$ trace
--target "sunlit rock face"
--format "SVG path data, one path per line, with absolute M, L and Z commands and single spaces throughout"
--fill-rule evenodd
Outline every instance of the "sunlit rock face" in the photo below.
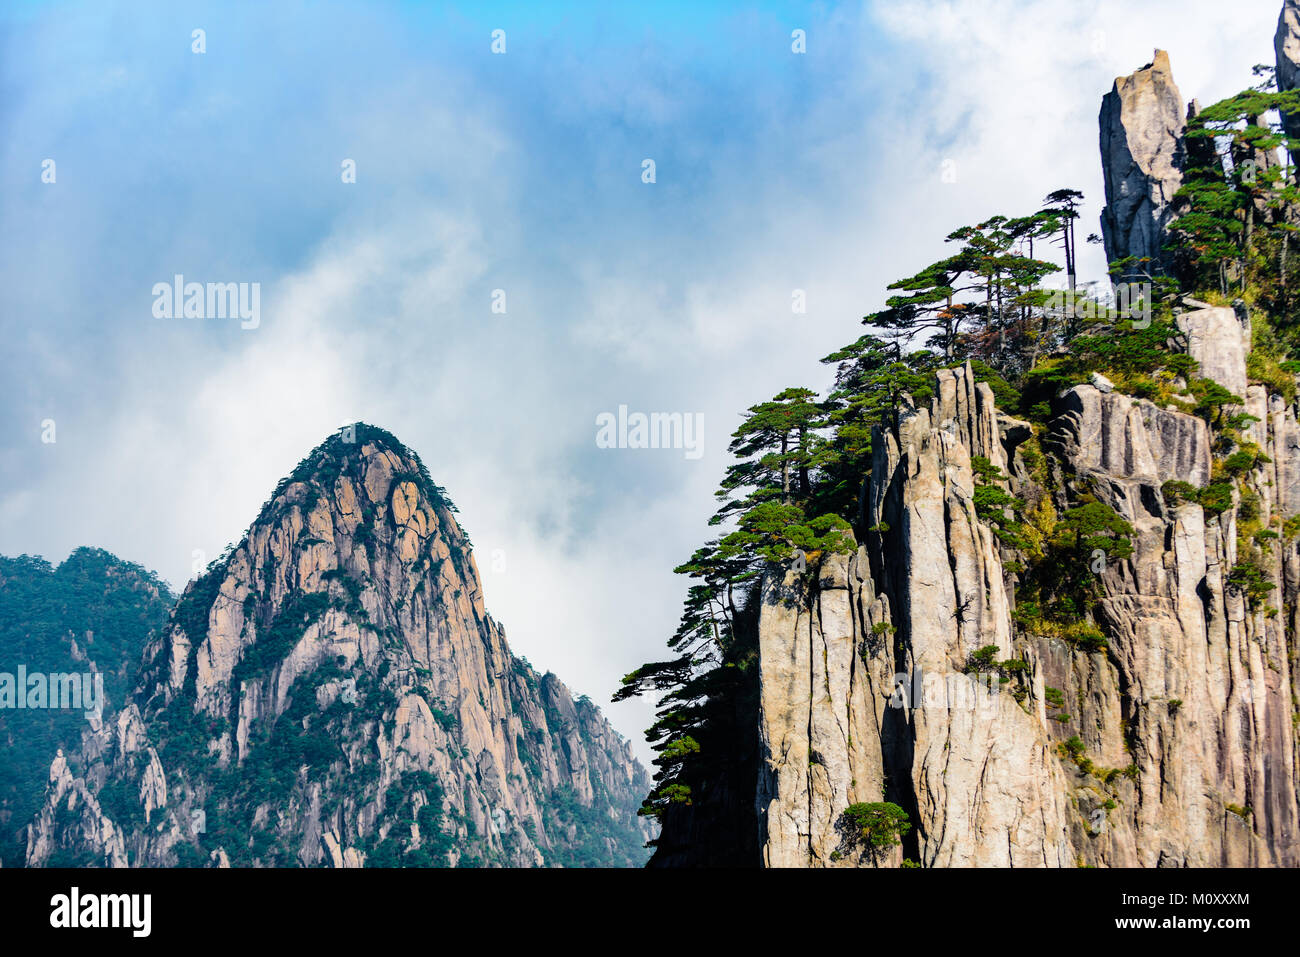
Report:
M 754 725 L 736 746 L 757 751 L 750 778 L 726 781 L 728 794 L 752 796 L 752 813 L 728 818 L 753 829 L 753 847 L 743 862 L 776 867 L 898 866 L 905 858 L 925 866 L 1295 866 L 1300 863 L 1294 706 L 1300 546 L 1279 540 L 1263 567 L 1272 591 L 1254 607 L 1232 583 L 1243 492 L 1217 515 L 1194 503 L 1170 504 L 1161 489 L 1170 478 L 1198 485 L 1211 480 L 1210 435 L 1202 418 L 1083 384 L 1059 395 L 1039 452 L 1021 424 L 996 410 L 992 394 L 967 368 L 943 371 L 928 409 L 904 400 L 890 426 L 873 435 L 874 460 L 864 488 L 866 533 L 854 554 L 828 556 L 811 574 L 773 565 L 757 598 L 758 704 Z M 1132 528 L 1132 555 L 1098 565 L 1103 590 L 1095 612 L 1106 645 L 1090 650 L 1014 618 L 1019 571 L 974 508 L 974 456 L 1003 464 L 1006 490 L 1029 503 L 1049 503 L 1058 514 L 1068 507 L 1067 486 L 1113 508 Z M 1267 457 L 1245 480 L 1255 517 L 1267 529 L 1300 513 L 1297 409 L 1258 386 L 1248 386 L 1245 407 L 1260 419 L 1249 427 Z M 897 847 L 874 855 L 849 839 L 841 815 L 852 803 L 892 801 L 906 812 L 912 828 Z M 987 647 L 1026 666 L 1013 686 L 969 674 L 972 652 Z M 666 819 L 660 864 L 700 865 L 680 836 L 701 821 L 685 813 Z M 713 843 L 726 820 L 709 810 Z M 1218 370 L 1229 382 L 1246 375 L 1243 367 Z M 1078 740 L 1084 760 L 1074 760 L 1064 742 Z
M 54 763 L 46 806 L 31 830 L 27 861 L 35 866 L 66 857 L 117 866 L 184 864 L 378 866 L 641 864 L 649 835 L 635 812 L 650 785 L 630 749 L 586 698 L 576 701 L 555 675 L 540 675 L 510 652 L 502 627 L 488 614 L 471 546 L 448 501 L 417 458 L 387 432 L 360 424 L 318 447 L 276 490 L 239 545 L 186 590 L 164 634 L 151 647 L 144 679 L 116 726 L 87 736 L 74 773 L 63 757 Z

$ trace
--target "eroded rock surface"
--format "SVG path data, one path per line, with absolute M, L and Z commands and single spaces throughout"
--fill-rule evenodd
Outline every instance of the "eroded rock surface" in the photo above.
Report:
M 1153 271 L 1164 258 L 1163 246 L 1171 214 L 1171 201 L 1182 183 L 1184 152 L 1183 135 L 1186 125 L 1186 106 L 1173 79 L 1168 53 L 1157 49 L 1152 62 L 1128 76 L 1116 78 L 1113 90 L 1103 98 L 1099 119 L 1106 206 L 1101 217 L 1102 235 L 1108 260 L 1114 262 L 1131 256 L 1154 262 L 1130 271 L 1131 276 Z
M 1024 452 L 1028 429 L 996 412 L 991 392 L 966 368 L 941 373 L 930 409 L 904 402 L 893 425 L 874 434 L 863 541 L 853 554 L 828 556 L 813 575 L 774 565 L 763 583 L 757 618 L 759 660 L 753 816 L 733 815 L 756 829 L 753 863 L 768 866 L 898 866 L 905 857 L 926 866 L 1295 866 L 1300 864 L 1294 693 L 1300 549 L 1294 540 L 1276 540 L 1263 569 L 1273 589 L 1255 605 L 1229 580 L 1238 556 L 1238 521 L 1275 529 L 1299 513 L 1296 409 L 1256 384 L 1242 390 L 1261 420 L 1250 427 L 1266 456 L 1220 514 L 1189 501 L 1170 505 L 1160 487 L 1173 477 L 1197 486 L 1213 480 L 1210 433 L 1201 418 L 1084 384 L 1057 397 L 1054 419 L 1042 440 L 1056 474 L 1050 492 Z M 1018 577 L 992 530 L 975 512 L 971 453 L 1005 464 L 1009 492 L 1063 509 L 1082 491 L 1112 508 L 1133 527 L 1131 556 L 1103 556 L 1097 618 L 1106 643 L 1094 649 L 1026 626 L 1013 617 Z M 898 848 L 874 856 L 846 838 L 841 815 L 850 804 L 884 800 L 905 809 L 912 827 Z M 988 646 L 1025 665 L 1022 690 L 968 673 L 972 652 Z M 666 830 L 675 865 L 698 864 Z M 1078 761 L 1062 744 L 1078 741 Z
M 355 444 L 336 437 L 323 444 L 278 488 L 238 547 L 186 590 L 166 632 L 150 648 L 144 681 L 114 725 L 86 735 L 74 774 L 64 756 L 55 761 L 45 807 L 29 833 L 28 864 L 42 865 L 59 851 L 86 863 L 125 865 L 538 865 L 642 863 L 647 832 L 636 813 L 649 781 L 630 749 L 586 698 L 576 701 L 553 674 L 540 675 L 509 651 L 502 627 L 488 614 L 471 548 L 446 499 L 411 452 L 382 430 L 359 426 Z
M 963 672 L 970 655 L 981 646 L 996 645 L 1002 658 L 1012 655 L 1010 608 L 1002 563 L 993 533 L 975 514 L 970 452 L 1006 464 L 992 394 L 967 368 L 941 372 L 932 409 L 904 408 L 894 429 L 877 431 L 869 492 L 869 526 L 879 529 L 855 555 L 830 558 L 808 597 L 794 572 L 765 582 L 760 621 L 762 708 L 760 735 L 765 758 L 756 795 L 765 823 L 761 844 L 764 863 L 772 867 L 899 862 L 904 852 L 929 866 L 1052 866 L 1073 864 L 1065 776 L 1042 718 Z M 849 804 L 885 799 L 906 808 L 917 825 L 902 848 L 877 861 L 845 842 L 837 818 Z

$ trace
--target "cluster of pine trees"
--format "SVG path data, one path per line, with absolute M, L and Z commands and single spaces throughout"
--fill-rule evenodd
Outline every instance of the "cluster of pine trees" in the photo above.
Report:
M 1279 113 L 1300 114 L 1300 92 L 1278 92 L 1269 68 L 1256 67 L 1259 84 L 1202 111 L 1188 124 L 1184 176 L 1166 249 L 1160 259 L 1115 261 L 1105 282 L 1080 283 L 1075 229 L 1084 196 L 1075 189 L 1054 190 L 1029 216 L 994 216 L 946 236 L 947 255 L 890 286 L 882 308 L 863 318 L 867 333 L 822 360 L 835 374 L 826 392 L 791 387 L 750 408 L 729 444 L 734 459 L 717 490 L 720 506 L 709 524 L 720 530 L 675 571 L 690 580 L 680 624 L 668 643 L 672 655 L 627 674 L 614 700 L 652 692 L 660 695 L 656 721 L 646 734 L 657 752 L 655 784 L 640 813 L 661 818 L 671 807 L 698 802 L 736 760 L 736 730 L 756 699 L 756 594 L 768 571 L 815 567 L 825 554 L 852 551 L 864 536 L 884 530 L 864 528 L 860 497 L 870 470 L 873 428 L 888 424 L 904 392 L 920 405 L 931 399 L 935 371 L 970 362 L 978 380 L 989 383 L 1002 410 L 1028 420 L 1036 436 L 1023 446 L 1029 467 L 1043 459 L 1039 444 L 1057 394 L 1101 372 L 1122 391 L 1201 415 L 1215 427 L 1217 453 L 1228 459 L 1243 451 L 1241 398 L 1198 375 L 1174 316 L 1188 296 L 1220 306 L 1238 302 L 1251 310 L 1255 340 L 1249 373 L 1291 401 L 1295 396 L 1300 319 L 1292 277 L 1297 268 L 1290 238 L 1300 220 L 1300 200 Z M 1094 651 L 1105 639 L 1086 623 L 1097 590 L 1086 560 L 1062 561 L 1104 543 L 1109 555 L 1124 557 L 1131 527 L 1085 493 L 1060 514 L 1028 520 L 996 474 L 979 474 L 977 511 L 997 532 L 1020 591 L 1021 627 L 1032 630 L 1086 622 L 1071 633 Z M 1222 505 L 1223 488 L 1167 490 L 1167 494 L 1201 496 L 1209 512 Z

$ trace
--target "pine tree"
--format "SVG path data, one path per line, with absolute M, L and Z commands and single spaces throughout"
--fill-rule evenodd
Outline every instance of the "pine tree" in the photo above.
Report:
M 932 392 L 934 372 L 940 365 L 940 357 L 929 349 L 903 353 L 901 341 L 888 341 L 869 334 L 820 360 L 835 367 L 835 382 L 827 398 L 828 424 L 834 429 L 820 461 L 823 480 L 816 491 L 814 511 L 858 517 L 860 491 L 870 467 L 872 429 L 886 423 L 906 392 L 918 403 L 928 402 Z
M 960 244 L 958 252 L 889 287 L 909 294 L 888 297 L 885 309 L 864 318 L 863 323 L 913 344 L 925 332 L 933 333 L 924 344 L 942 350 L 945 361 L 950 362 L 973 353 L 1000 365 L 1008 348 L 1018 353 L 1031 333 L 1031 309 L 1042 302 L 1038 285 L 1043 277 L 1060 269 L 1056 265 L 1019 253 L 1018 249 L 1055 226 L 1049 215 L 1016 219 L 996 216 L 974 226 L 965 226 L 949 234 L 946 241 Z
M 731 756 L 723 746 L 735 717 L 735 702 L 753 694 L 752 678 L 746 670 L 755 652 L 752 629 L 746 629 L 741 620 L 761 575 L 775 563 L 790 565 L 796 557 L 808 566 L 824 553 L 850 551 L 854 542 L 849 523 L 836 513 L 809 517 L 805 509 L 813 493 L 827 447 L 821 432 L 827 425 L 827 408 L 810 389 L 791 388 L 753 407 L 733 435 L 729 451 L 738 458 L 728 469 L 716 495 L 724 501 L 709 524 L 735 523 L 735 529 L 702 547 L 674 571 L 692 579 L 678 628 L 668 643 L 676 657 L 646 664 L 625 676 L 614 701 L 649 692 L 662 693 L 655 721 L 646 736 L 657 751 L 655 785 L 640 812 L 658 818 L 675 805 L 692 803 Z
M 1300 194 L 1277 159 L 1279 147 L 1291 152 L 1297 147 L 1278 127 L 1261 119 L 1278 112 L 1300 113 L 1300 91 L 1277 92 L 1269 81 L 1206 108 L 1189 121 L 1186 133 L 1187 155 L 1182 186 L 1174 198 L 1177 217 L 1170 226 L 1170 249 L 1183 287 L 1193 292 L 1211 288 L 1226 296 L 1232 283 L 1243 292 L 1253 280 L 1264 286 L 1276 284 L 1285 289 L 1295 205 L 1300 201 Z
M 1044 199 L 1043 213 L 1047 215 L 1049 222 L 1055 227 L 1064 252 L 1069 291 L 1073 294 L 1077 288 L 1077 249 L 1074 230 L 1074 225 L 1079 216 L 1078 211 L 1084 197 L 1080 191 L 1068 188 L 1062 188 L 1049 193 Z
M 717 495 L 724 498 L 741 488 L 753 489 L 751 495 L 730 500 L 712 521 L 714 525 L 730 513 L 779 494 L 781 503 L 787 504 L 796 499 L 805 500 L 809 495 L 811 470 L 816 466 L 819 442 L 818 431 L 826 426 L 825 408 L 815 401 L 817 394 L 805 388 L 790 388 L 783 391 L 767 402 L 751 407 L 748 416 L 733 435 L 728 451 L 741 460 L 729 468 Z

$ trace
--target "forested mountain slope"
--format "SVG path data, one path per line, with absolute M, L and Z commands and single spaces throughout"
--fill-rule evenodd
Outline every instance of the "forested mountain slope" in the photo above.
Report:
M 174 600 L 166 585 L 152 573 L 99 549 L 78 548 L 57 568 L 36 557 L 0 558 L 0 670 L 17 680 L 20 665 L 26 674 L 100 675 L 105 699 L 99 720 L 110 720 L 131 689 L 148 636 L 163 626 Z M 88 723 L 86 709 L 18 708 L 16 700 L 6 700 L 0 711 L 0 741 L 5 755 L 0 762 L 0 866 L 20 866 L 25 858 L 26 827 L 41 805 L 50 766 L 60 748 L 76 748 Z

